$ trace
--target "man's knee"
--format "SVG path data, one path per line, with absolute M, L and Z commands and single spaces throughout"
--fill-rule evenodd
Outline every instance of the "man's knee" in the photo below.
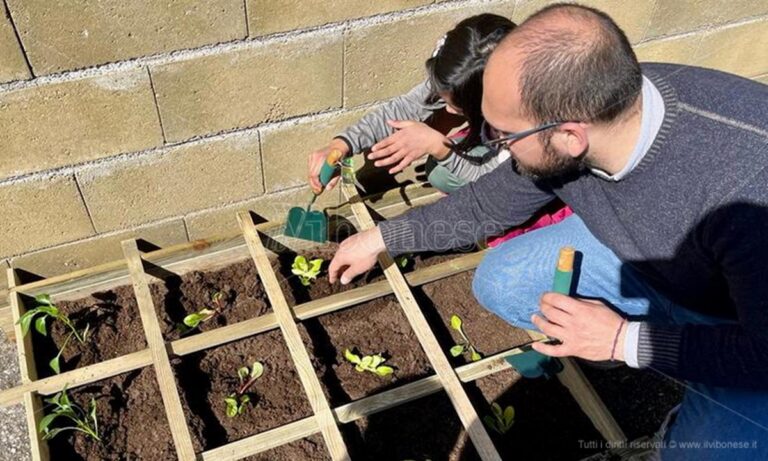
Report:
M 515 284 L 516 275 L 523 272 L 524 261 L 515 261 L 515 258 L 504 258 L 502 253 L 493 250 L 486 256 L 476 270 L 473 280 L 472 287 L 474 296 L 483 307 L 497 315 L 514 326 L 531 329 L 533 326 L 530 321 L 530 315 L 538 310 L 538 300 L 542 293 L 535 289 L 533 284 Z M 512 245 L 511 240 L 503 245 Z M 514 251 L 503 253 L 514 255 Z

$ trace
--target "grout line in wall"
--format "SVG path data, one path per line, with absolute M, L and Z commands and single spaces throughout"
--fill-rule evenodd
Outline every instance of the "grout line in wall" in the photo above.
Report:
M 94 233 L 98 235 L 98 230 L 96 229 L 95 222 L 87 202 L 78 178 L 74 171 L 71 176 L 72 176 L 77 189 L 79 195 L 81 199 L 87 215 L 89 219 Z
M 247 0 L 243 0 L 243 4 L 245 20 L 246 34 L 246 39 L 250 38 L 250 28 L 248 15 L 248 11 Z
M 339 22 L 335 22 L 307 28 L 275 33 L 244 40 L 233 40 L 228 42 L 206 45 L 195 48 L 189 48 L 96 65 L 90 67 L 49 74 L 29 80 L 17 81 L 0 84 L 0 92 L 29 88 L 47 84 L 71 81 L 85 78 L 101 76 L 114 72 L 138 69 L 145 66 L 154 66 L 185 61 L 192 59 L 218 55 L 222 53 L 262 48 L 272 45 L 289 42 L 295 38 L 310 37 L 333 38 L 335 32 L 345 29 L 360 29 L 373 25 L 391 22 L 431 13 L 456 10 L 465 7 L 480 5 L 490 5 L 506 2 L 504 0 L 459 0 L 427 5 L 406 10 L 401 10 Z M 322 42 L 315 40 L 313 44 Z
M 157 99 L 157 95 L 149 66 L 147 66 L 146 69 L 149 80 L 151 90 L 160 128 L 163 141 L 163 145 L 167 145 L 167 138 L 162 119 L 160 112 L 159 103 Z
M 21 36 L 12 15 L 11 10 L 7 3 L 7 0 L 2 0 L 9 21 L 12 27 L 13 31 L 22 53 L 25 62 L 30 74 L 31 78 L 35 78 L 36 76 L 33 68 L 29 59 L 28 54 L 24 45 L 21 39 Z
M 261 131 L 257 131 L 259 152 L 259 157 L 262 187 L 263 194 L 267 194 L 266 181 L 266 175 L 264 165 L 264 158 L 263 139 L 261 133 Z
M 652 42 L 671 40 L 689 37 L 695 35 L 704 35 L 729 29 L 741 26 L 748 24 L 760 22 L 768 19 L 768 14 L 761 14 L 738 19 L 735 21 L 719 24 L 706 24 L 698 28 L 678 33 L 660 35 L 649 38 L 644 38 L 640 41 L 632 44 L 633 47 Z
M 347 46 L 348 34 L 346 28 L 342 30 L 342 45 L 341 68 L 341 108 L 346 108 L 346 85 L 347 81 L 346 74 L 346 64 Z
M 190 237 L 189 231 L 186 219 L 183 215 L 181 219 L 185 234 L 187 241 L 190 242 L 192 241 Z
M 162 153 L 170 149 L 193 146 L 237 137 L 242 137 L 258 135 L 261 143 L 260 131 L 279 129 L 345 114 L 351 111 L 367 109 L 375 107 L 380 101 L 374 101 L 369 103 L 359 105 L 349 109 L 335 109 L 295 116 L 275 122 L 270 122 L 242 128 L 238 128 L 195 137 L 181 141 L 172 142 L 162 146 L 157 146 L 138 151 L 120 153 L 101 158 L 40 171 L 27 173 L 0 179 L 0 187 L 31 181 L 47 179 L 71 174 L 75 172 L 110 164 L 123 162 L 133 159 L 141 159 L 150 155 Z

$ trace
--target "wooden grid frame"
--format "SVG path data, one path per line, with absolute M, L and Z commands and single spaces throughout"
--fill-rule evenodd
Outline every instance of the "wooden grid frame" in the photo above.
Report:
M 466 255 L 403 275 L 387 254 L 379 258 L 388 280 L 378 282 L 289 308 L 270 264 L 260 234 L 273 237 L 283 232 L 280 225 L 271 223 L 255 225 L 249 214 L 240 212 L 238 218 L 242 231 L 241 236 L 187 244 L 143 254 L 134 240 L 123 241 L 124 260 L 100 266 L 97 271 L 81 271 L 20 286 L 15 269 L 8 269 L 10 306 L 22 377 L 20 386 L 0 392 L 0 406 L 24 403 L 34 461 L 50 460 L 47 443 L 41 439 L 36 429 L 42 414 L 41 396 L 57 393 L 65 385 L 76 387 L 149 366 L 155 369 L 162 398 L 179 460 L 217 461 L 241 459 L 317 433 L 322 434 L 333 459 L 350 459 L 337 425 L 356 420 L 442 390 L 446 391 L 478 452 L 484 460 L 501 460 L 461 385 L 510 367 L 503 357 L 523 351 L 518 347 L 454 369 L 439 346 L 408 286 L 421 285 L 475 268 L 483 256 L 482 252 Z M 195 454 L 169 361 L 169 357 L 186 355 L 259 334 L 277 328 L 281 330 L 315 415 L 200 453 Z M 334 408 L 329 407 L 298 334 L 296 322 L 355 305 L 392 293 L 396 296 L 436 372 L 432 376 Z M 23 338 L 17 320 L 23 313 L 21 294 L 37 294 L 55 287 L 72 298 L 127 282 L 133 283 L 148 347 L 143 350 L 43 379 L 37 380 L 30 336 Z M 150 272 L 143 263 L 160 261 L 176 268 L 200 268 L 201 261 L 217 268 L 242 258 L 244 246 L 253 261 L 272 305 L 272 313 L 171 342 L 163 341 L 148 286 Z M 576 365 L 566 364 L 567 379 L 560 378 L 607 441 L 624 440 L 623 433 Z M 368 209 L 353 187 L 343 186 L 358 228 L 364 229 L 374 225 Z M 195 255 L 201 248 L 208 253 Z

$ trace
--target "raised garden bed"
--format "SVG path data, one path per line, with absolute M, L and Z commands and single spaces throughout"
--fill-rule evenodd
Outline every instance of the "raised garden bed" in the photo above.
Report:
M 424 347 L 424 331 L 416 335 L 403 309 L 413 302 L 401 297 L 406 286 L 387 280 L 378 268 L 346 287 L 328 284 L 325 268 L 335 250 L 334 244 L 308 249 L 283 248 L 271 262 L 278 284 L 264 278 L 265 258 L 260 264 L 261 278 L 253 265 L 259 247 L 245 247 L 241 241 L 210 248 L 191 247 L 194 257 L 174 255 L 163 261 L 124 246 L 130 271 L 107 283 L 103 274 L 85 298 L 73 295 L 83 290 L 67 287 L 61 300 L 55 292 L 52 300 L 81 327 L 87 316 L 102 315 L 107 320 L 91 326 L 94 350 L 75 350 L 63 358 L 62 374 L 23 387 L 48 396 L 59 391 L 64 383 L 73 383 L 70 396 L 83 407 L 95 398 L 104 445 L 84 439 L 82 435 L 61 434 L 50 443 L 51 459 L 175 459 L 184 449 L 206 460 L 241 459 L 332 459 L 307 398 L 307 384 L 298 379 L 296 354 L 290 353 L 277 322 L 285 322 L 280 301 L 273 306 L 276 285 L 295 310 L 298 332 L 319 385 L 317 396 L 335 413 L 346 447 L 355 459 L 480 459 L 457 417 L 457 408 L 442 390 L 446 378 L 435 376 L 428 356 L 442 353 L 468 382 L 458 387 L 481 418 L 489 414 L 492 402 L 517 407 L 515 425 L 503 436 L 488 431 L 503 460 L 535 451 L 538 459 L 575 459 L 590 453 L 578 449 L 577 439 L 601 437 L 558 381 L 521 381 L 496 358 L 475 362 L 531 341 L 528 335 L 483 310 L 471 296 L 471 266 L 452 262 L 458 255 L 430 255 L 413 258 L 401 269 L 412 277 L 413 296 L 438 344 Z M 244 382 L 237 369 L 259 362 L 264 372 L 254 377 L 241 412 L 233 415 L 225 402 Z M 296 254 L 327 260 L 320 276 L 305 286 L 290 271 Z M 391 371 L 381 374 L 357 371 L 346 353 L 347 348 L 360 356 L 380 354 Z M 205 309 L 217 311 L 188 331 L 179 330 L 186 318 Z M 46 347 L 35 343 L 35 361 L 22 361 L 23 369 L 45 363 Z M 39 395 L 24 394 L 28 412 L 40 419 Z M 55 345 L 65 332 L 51 327 L 48 341 Z M 138 333 L 139 343 L 128 342 L 123 329 Z M 33 439 L 33 448 L 43 453 L 48 444 Z M 535 446 L 554 439 L 563 440 L 561 445 Z M 117 358 L 109 364 L 115 370 L 102 366 L 103 360 Z M 142 270 L 155 277 L 148 285 Z M 434 272 L 430 266 L 451 260 Z M 146 342 L 141 325 L 149 329 Z M 462 344 L 460 353 L 448 352 Z M 115 376 L 118 369 L 133 370 Z M 41 293 L 30 289 L 29 297 Z M 461 320 L 460 331 L 453 316 Z

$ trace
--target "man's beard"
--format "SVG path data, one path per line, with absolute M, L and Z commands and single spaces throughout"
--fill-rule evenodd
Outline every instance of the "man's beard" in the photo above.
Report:
M 578 157 L 574 157 L 558 153 L 548 140 L 544 141 L 543 158 L 540 165 L 533 166 L 523 165 L 512 155 L 517 171 L 524 176 L 534 180 L 550 179 L 560 177 L 568 176 L 579 172 L 587 168 L 583 153 Z

